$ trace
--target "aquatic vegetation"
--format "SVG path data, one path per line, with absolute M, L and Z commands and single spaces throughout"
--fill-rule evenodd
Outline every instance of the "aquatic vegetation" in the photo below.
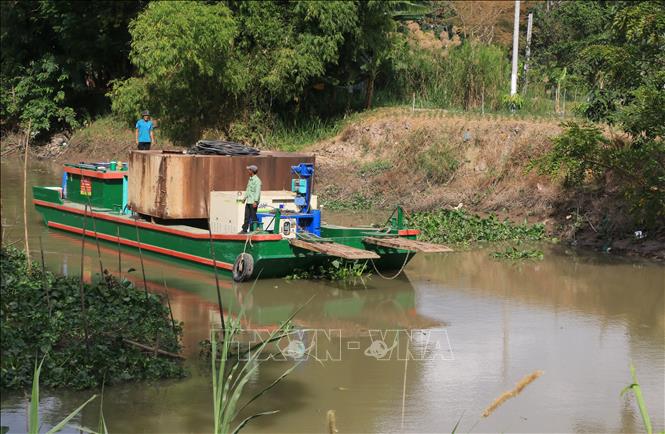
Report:
M 368 271 L 368 262 L 334 260 L 327 266 L 319 266 L 313 267 L 307 270 L 297 270 L 292 274 L 286 277 L 287 280 L 324 280 L 339 281 L 348 284 L 357 284 L 359 281 L 364 283 L 364 278 L 372 276 Z
M 181 377 L 185 372 L 178 355 L 183 325 L 171 321 L 168 310 L 159 296 L 138 290 L 129 281 L 121 281 L 107 274 L 98 282 L 91 284 L 85 283 L 80 287 L 79 277 L 68 277 L 45 271 L 35 264 L 28 266 L 23 253 L 13 248 L 2 248 L 0 259 L 2 274 L 0 289 L 0 329 L 2 333 L 0 369 L 0 388 L 19 388 L 31 385 L 35 357 L 44 357 L 42 375 L 43 385 L 50 387 L 68 387 L 79 389 L 99 386 L 104 382 L 113 384 L 124 381 Z
M 496 216 L 492 214 L 486 217 L 481 217 L 462 210 L 450 210 L 443 209 L 435 211 L 411 213 L 408 217 L 408 225 L 421 230 L 423 240 L 442 243 L 459 243 L 463 244 L 475 242 L 514 241 L 539 241 L 546 238 L 545 228 L 543 224 L 515 223 L 507 219 L 501 220 Z
M 39 434 L 40 425 L 39 408 L 39 391 L 40 387 L 39 384 L 41 371 L 44 360 L 43 358 L 39 365 L 34 368 L 30 401 L 30 405 L 28 413 L 28 434 Z M 50 434 L 58 432 L 64 428 L 70 420 L 80 413 L 87 404 L 96 399 L 97 395 L 94 395 L 83 403 L 60 422 L 46 433 Z M 100 404 L 100 428 L 97 433 L 107 433 L 106 426 Z
M 516 260 L 531 260 L 538 261 L 543 260 L 544 256 L 543 251 L 538 249 L 521 249 L 514 247 L 509 247 L 502 251 L 496 251 L 491 253 L 490 256 L 496 259 Z

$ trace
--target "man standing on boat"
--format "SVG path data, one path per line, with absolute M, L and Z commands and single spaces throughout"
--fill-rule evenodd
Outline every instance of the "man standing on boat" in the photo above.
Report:
M 251 224 L 257 221 L 257 210 L 260 199 L 261 189 L 261 181 L 257 175 L 258 169 L 254 164 L 246 167 L 249 177 L 244 197 L 245 203 L 245 215 L 241 233 L 247 233 L 251 228 Z
M 153 122 L 151 121 L 149 112 L 147 110 L 142 112 L 142 119 L 139 119 L 136 124 L 135 135 L 136 143 L 139 150 L 150 150 L 151 144 L 155 142 L 154 137 L 154 129 Z

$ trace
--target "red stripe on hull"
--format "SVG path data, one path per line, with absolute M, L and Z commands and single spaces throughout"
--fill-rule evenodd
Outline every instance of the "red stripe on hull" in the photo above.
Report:
M 62 205 L 36 199 L 33 199 L 33 204 L 81 215 L 87 215 L 99 219 L 111 221 L 133 227 L 136 226 L 143 228 L 172 234 L 184 237 L 196 239 L 209 239 L 209 234 L 196 234 L 152 223 L 135 221 L 129 221 L 123 218 L 112 216 L 107 214 L 87 211 L 86 213 L 82 210 L 64 205 Z M 282 240 L 282 236 L 278 234 L 258 234 L 254 235 L 230 234 L 213 234 L 212 237 L 215 240 L 244 241 L 250 238 L 250 242 L 273 241 L 278 241 Z
M 140 243 L 141 249 L 147 250 L 190 261 L 200 263 L 206 265 L 213 266 L 214 262 L 210 259 L 179 252 L 148 244 Z M 139 243 L 135 241 L 111 236 L 106 234 L 96 233 L 93 231 L 85 230 L 85 235 L 113 242 L 119 242 L 124 245 L 135 247 L 139 247 Z M 79 234 L 83 234 L 84 230 L 82 229 L 66 225 L 51 221 L 46 224 L 51 227 Z M 216 261 L 216 267 L 228 270 L 232 270 L 234 265 L 224 262 Z

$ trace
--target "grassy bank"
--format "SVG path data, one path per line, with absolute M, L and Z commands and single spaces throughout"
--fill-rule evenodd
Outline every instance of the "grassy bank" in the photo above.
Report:
M 365 123 L 379 117 L 397 114 L 410 118 L 435 118 L 446 117 L 470 119 L 485 119 L 491 121 L 528 121 L 548 123 L 557 123 L 562 119 L 549 112 L 524 110 L 513 114 L 503 109 L 483 113 L 479 110 L 441 109 L 435 105 L 427 104 L 414 108 L 409 104 L 398 104 L 389 100 L 390 104 L 362 112 L 352 112 L 342 116 L 326 119 L 315 117 L 303 117 L 289 121 L 283 121 L 273 117 L 250 118 L 235 122 L 227 129 L 207 129 L 202 134 L 201 139 L 212 140 L 231 140 L 268 150 L 297 151 L 307 150 L 318 143 L 332 139 L 355 125 Z M 105 115 L 76 129 L 69 138 L 59 136 L 50 143 L 33 143 L 33 149 L 38 155 L 53 156 L 61 160 L 74 159 L 126 159 L 128 151 L 135 148 L 134 129 L 132 125 L 111 115 Z M 156 119 L 156 144 L 152 148 L 159 149 L 178 148 L 159 129 L 160 120 Z M 23 136 L 6 136 L 2 144 L 18 151 L 22 144 Z
M 45 271 L 37 264 L 28 265 L 23 253 L 15 249 L 2 247 L 0 259 L 2 272 L 0 306 L 0 329 L 2 333 L 0 387 L 8 389 L 26 387 L 32 383 L 35 361 L 44 358 L 40 384 L 49 387 L 66 387 L 81 389 L 128 381 L 181 377 L 185 372 L 178 357 L 182 329 L 181 324 L 173 322 L 168 311 L 158 296 L 139 290 L 126 281 L 120 281 L 108 275 L 98 283 L 82 283 L 79 277 L 68 277 Z

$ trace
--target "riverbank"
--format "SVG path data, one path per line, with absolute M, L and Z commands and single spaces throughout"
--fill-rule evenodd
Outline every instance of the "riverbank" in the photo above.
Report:
M 442 209 L 461 209 L 482 215 L 493 214 L 513 220 L 544 224 L 550 234 L 574 245 L 614 254 L 642 256 L 665 261 L 665 224 L 647 232 L 633 221 L 623 197 L 611 183 L 606 188 L 584 189 L 564 189 L 561 183 L 540 175 L 530 169 L 533 160 L 551 150 L 553 137 L 561 133 L 562 128 L 557 119 L 469 114 L 454 114 L 439 110 L 413 112 L 405 109 L 377 110 L 345 126 L 338 135 L 307 148 L 317 154 L 319 200 L 329 208 L 370 209 L 376 207 L 389 208 L 402 203 L 412 210 L 427 211 Z
M 628 208 L 619 192 L 612 188 L 565 190 L 560 183 L 529 170 L 531 162 L 551 149 L 553 137 L 563 132 L 558 118 L 454 113 L 442 110 L 412 110 L 404 108 L 382 108 L 358 114 L 322 127 L 314 134 L 308 126 L 291 132 L 281 131 L 273 138 L 264 138 L 254 145 L 266 149 L 305 150 L 317 154 L 317 175 L 315 188 L 325 209 L 388 209 L 400 204 L 413 211 L 431 211 L 456 208 L 483 215 L 493 214 L 518 222 L 543 223 L 550 234 L 573 245 L 613 254 L 642 256 L 665 261 L 665 225 L 647 231 L 631 219 Z M 68 139 L 59 138 L 43 147 L 35 147 L 34 158 L 58 161 L 78 161 L 96 159 L 125 160 L 133 144 L 132 131 L 123 124 L 107 116 L 80 130 Z M 171 144 L 160 139 L 158 134 L 156 149 L 173 148 Z M 3 144 L 3 149 L 12 150 L 10 142 Z M 214 131 L 208 138 L 221 138 Z

